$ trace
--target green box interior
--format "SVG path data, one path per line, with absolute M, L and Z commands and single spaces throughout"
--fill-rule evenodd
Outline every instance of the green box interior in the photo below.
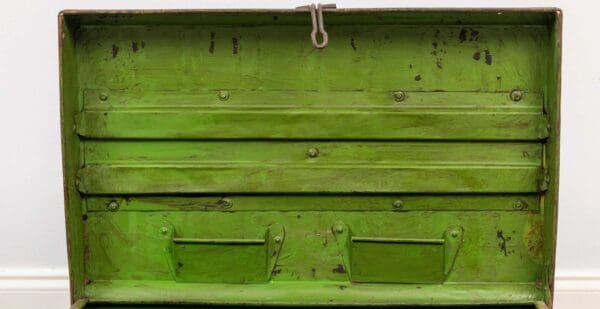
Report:
M 63 12 L 60 16 L 61 76 L 64 176 L 72 297 L 77 306 L 232 305 L 311 306 L 461 306 L 506 305 L 544 308 L 552 299 L 557 204 L 560 59 L 560 11 L 553 9 L 516 10 L 391 10 L 338 10 L 325 12 L 325 26 L 331 40 L 325 49 L 314 49 L 310 42 L 310 17 L 307 11 L 189 11 Z M 342 222 L 350 235 L 378 239 L 374 242 L 350 245 L 336 235 L 335 222 Z M 440 240 L 450 226 L 458 226 L 465 232 L 453 242 Z M 269 228 L 275 223 L 284 227 L 280 235 Z

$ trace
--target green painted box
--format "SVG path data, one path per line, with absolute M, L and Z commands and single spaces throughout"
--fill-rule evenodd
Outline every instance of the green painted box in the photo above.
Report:
M 196 306 L 376 306 L 548 308 L 552 302 L 558 188 L 561 13 L 558 9 L 473 9 L 439 10 L 417 9 L 324 9 L 322 23 L 304 8 L 295 10 L 167 11 L 63 11 L 59 16 L 62 133 L 66 216 L 73 308 L 122 308 Z M 329 34 L 326 48 L 313 48 L 310 35 L 314 19 Z

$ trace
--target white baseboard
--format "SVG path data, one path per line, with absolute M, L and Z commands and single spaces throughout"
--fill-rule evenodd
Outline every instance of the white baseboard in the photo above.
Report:
M 62 269 L 51 270 L 25 269 L 21 270 L 0 271 L 0 308 L 23 309 L 35 308 L 62 309 L 69 307 L 69 284 L 66 270 Z M 555 309 L 590 308 L 600 308 L 600 273 L 591 273 L 564 273 L 558 274 L 555 283 Z
M 555 308 L 560 309 L 585 308 L 600 308 L 600 273 L 596 272 L 580 272 L 576 273 L 558 273 L 555 280 Z
M 0 270 L 0 308 L 22 309 L 37 308 L 60 309 L 69 308 L 69 283 L 66 269 L 12 269 L 10 270 Z

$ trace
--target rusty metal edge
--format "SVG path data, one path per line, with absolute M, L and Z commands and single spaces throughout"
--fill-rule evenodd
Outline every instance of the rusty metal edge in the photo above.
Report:
M 76 302 L 75 298 L 73 278 L 71 273 L 72 269 L 71 264 L 72 264 L 70 234 L 68 233 L 69 211 L 69 196 L 67 179 L 65 176 L 67 173 L 67 160 L 65 155 L 67 146 L 67 142 L 65 137 L 67 133 L 64 127 L 64 118 L 63 103 L 65 99 L 64 97 L 63 82 L 64 75 L 63 68 L 63 32 L 67 25 L 66 24 L 65 15 L 61 12 L 58 16 L 58 53 L 59 59 L 58 64 L 59 68 L 59 107 L 61 139 L 62 174 L 63 186 L 64 211 L 65 221 L 66 237 L 67 253 L 68 251 L 67 259 L 69 278 L 69 287 L 70 303 L 73 304 Z
M 554 43 L 556 51 L 557 59 L 555 59 L 557 68 L 556 76 L 556 116 L 555 133 L 556 143 L 555 147 L 556 161 L 554 168 L 556 169 L 555 186 L 555 200 L 553 206 L 556 212 L 554 216 L 553 228 L 554 234 L 552 248 L 550 249 L 553 251 L 548 253 L 549 256 L 551 269 L 548 277 L 549 293 L 548 308 L 553 309 L 555 290 L 555 274 L 556 260 L 557 238 L 558 227 L 559 205 L 559 192 L 560 156 L 560 142 L 561 120 L 561 108 L 562 102 L 561 98 L 562 90 L 562 56 L 563 50 L 562 46 L 563 42 L 563 11 L 557 7 L 553 13 L 554 20 L 553 27 L 556 32 L 556 39 Z

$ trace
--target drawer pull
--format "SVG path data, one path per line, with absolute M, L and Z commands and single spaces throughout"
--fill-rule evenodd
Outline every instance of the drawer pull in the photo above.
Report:
M 272 224 L 266 230 L 263 238 L 201 238 L 177 237 L 177 231 L 171 223 L 163 223 L 159 231 L 160 238 L 164 243 L 164 255 L 172 278 L 178 282 L 227 283 L 265 283 L 269 281 L 279 255 L 285 236 L 285 232 L 282 224 Z
M 344 222 L 338 222 L 332 226 L 332 230 L 341 253 L 346 271 L 351 282 L 376 283 L 443 283 L 451 270 L 463 240 L 464 229 L 459 226 L 450 226 L 443 233 L 441 238 L 397 238 L 353 236 L 350 228 Z

